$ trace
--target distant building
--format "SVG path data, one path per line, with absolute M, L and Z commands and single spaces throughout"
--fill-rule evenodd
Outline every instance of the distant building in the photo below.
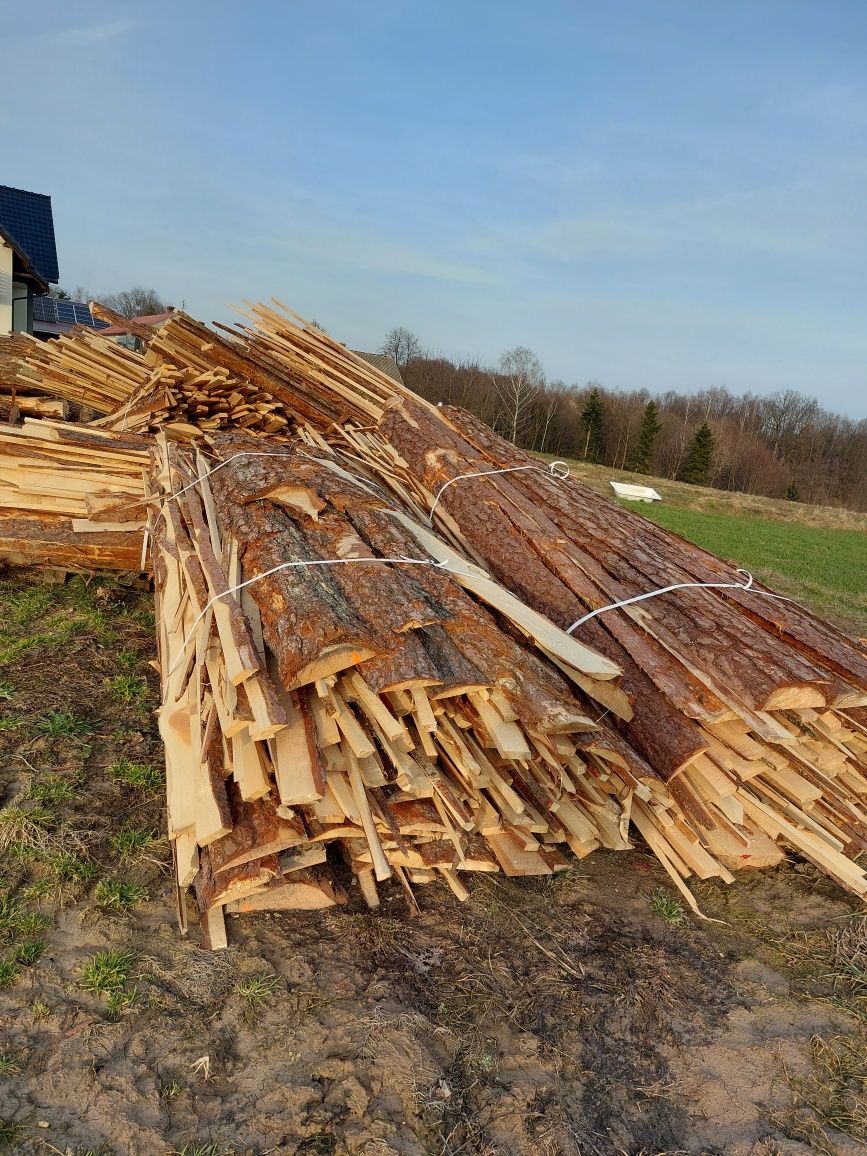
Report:
M 50 284 L 58 283 L 59 273 L 50 196 L 0 185 L 0 336 L 14 332 L 33 332 L 33 301 L 47 294 Z
M 142 352 L 147 343 L 145 338 L 127 329 L 122 325 L 111 325 L 101 329 L 101 334 L 114 340 L 129 349 Z M 157 332 L 172 316 L 175 311 L 172 307 L 163 312 L 152 315 L 143 315 L 128 319 L 132 330 L 144 328 Z
M 369 353 L 357 350 L 354 350 L 355 353 L 400 384 L 404 384 L 398 364 L 391 355 L 382 353 Z

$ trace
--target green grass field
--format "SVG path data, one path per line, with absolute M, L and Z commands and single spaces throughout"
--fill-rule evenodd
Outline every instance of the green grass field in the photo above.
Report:
M 867 532 L 821 528 L 752 517 L 703 512 L 655 503 L 641 508 L 641 512 L 655 522 L 710 551 L 751 571 L 756 578 L 818 611 L 825 617 L 860 636 L 867 635 Z
M 573 476 L 596 491 L 611 496 L 610 480 L 629 481 L 652 486 L 662 495 L 663 502 L 650 504 L 623 502 L 625 506 L 706 549 L 751 571 L 760 581 L 801 602 L 855 636 L 867 637 L 867 514 L 832 508 L 734 493 L 657 478 L 647 477 L 579 462 L 569 462 Z

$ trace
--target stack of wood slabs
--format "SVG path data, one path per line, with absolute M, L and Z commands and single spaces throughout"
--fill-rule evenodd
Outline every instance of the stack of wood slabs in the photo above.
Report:
M 0 336 L 0 393 L 9 394 L 15 386 L 18 367 L 20 362 L 36 344 L 36 339 L 26 334 L 16 332 L 5 336 Z
M 706 848 L 730 862 L 740 840 L 750 861 L 749 840 L 761 833 L 795 848 L 852 891 L 865 893 L 864 873 L 852 860 L 867 848 L 867 772 L 856 709 L 867 703 L 867 655 L 856 643 L 797 605 L 741 590 L 680 589 L 671 594 L 605 613 L 581 625 L 576 635 L 623 668 L 622 688 L 633 704 L 633 718 L 618 723 L 624 736 L 662 777 Z M 433 514 L 437 528 L 462 544 L 464 555 L 483 560 L 493 576 L 556 624 L 565 628 L 592 610 L 666 586 L 697 581 L 744 582 L 734 569 L 569 479 L 559 479 L 468 414 L 447 407 L 437 412 L 401 397 L 394 400 L 380 425 L 378 455 L 366 454 L 373 470 L 384 455 L 391 459 L 382 483 L 396 477 Z M 373 435 L 342 434 L 356 456 L 364 456 Z M 460 475 L 531 465 L 529 470 L 447 483 Z
M 38 348 L 38 341 L 26 334 L 15 333 L 0 338 L 0 421 L 7 423 L 17 423 L 22 415 L 37 416 L 66 420 L 70 417 L 70 406 L 63 399 L 32 396 L 21 392 L 18 385 L 17 375 L 20 364 L 30 352 Z
M 104 568 L 137 571 L 142 568 L 145 480 L 150 443 L 136 436 L 125 437 L 53 421 L 27 419 L 22 427 L 0 427 L 0 559 L 20 564 L 37 563 L 70 570 Z
M 677 829 L 729 868 L 778 861 L 778 844 L 796 847 L 849 889 L 864 893 L 864 875 L 851 861 L 865 845 L 864 766 L 857 721 L 847 711 L 864 701 L 867 680 L 850 643 L 810 616 L 788 626 L 783 640 L 769 601 L 753 621 L 751 606 L 767 601 L 745 593 L 707 606 L 708 592 L 685 591 L 683 600 L 643 604 L 586 623 L 580 637 L 624 670 L 621 687 L 606 690 L 610 699 L 626 695 L 629 711 L 612 709 L 621 741 L 665 782 L 679 814 Z M 534 463 L 467 415 L 448 414 L 425 404 L 289 311 L 253 306 L 251 322 L 219 338 L 184 317 L 175 319 L 152 344 L 150 354 L 205 371 L 211 363 L 258 382 L 294 412 L 302 439 L 324 456 L 335 450 L 342 465 L 384 484 L 413 521 L 417 538 L 434 556 L 480 563 L 544 618 L 562 627 L 602 605 L 694 576 L 701 568 L 701 551 L 660 567 L 637 561 L 631 550 L 640 518 L 626 524 L 618 507 L 569 483 L 566 487 L 540 473 L 512 474 L 493 482 L 496 501 L 480 501 L 478 490 L 451 486 L 436 509 L 437 539 L 429 540 L 418 524 L 444 483 L 462 473 Z M 697 871 L 686 855 L 668 855 L 667 863 L 681 879 Z M 719 578 L 719 563 L 704 555 L 706 576 Z M 834 786 L 828 769 L 840 765 L 846 787 Z M 475 598 L 489 578 L 476 576 Z M 833 657 L 839 651 L 848 656 L 842 667 Z M 815 734 L 818 724 L 835 734 Z M 653 830 L 642 830 L 653 846 Z
M 295 418 L 323 430 L 347 420 L 369 421 L 378 419 L 389 399 L 405 388 L 284 306 L 281 312 L 259 305 L 251 307 L 255 327 L 219 327 L 222 336 L 179 311 L 154 336 L 147 354 L 150 361 L 161 360 L 183 368 L 195 368 L 204 373 L 219 366 L 241 380 L 245 379 L 276 401 L 280 401 Z
M 262 458 L 261 442 L 218 437 L 219 469 L 163 440 L 152 492 L 162 499 L 152 525 L 163 691 L 160 726 L 166 744 L 170 834 L 175 845 L 179 888 L 192 887 L 212 946 L 223 942 L 222 911 L 328 905 L 340 896 L 327 868 L 329 853 L 342 856 L 371 906 L 378 903 L 376 882 L 396 877 L 412 904 L 412 884 L 443 878 L 460 899 L 468 895 L 461 872 L 502 870 L 515 876 L 553 873 L 567 866 L 564 849 L 583 857 L 597 847 L 628 849 L 631 823 L 643 830 L 662 860 L 703 876 L 732 876 L 681 823 L 679 807 L 657 776 L 600 714 L 630 709 L 616 687 L 617 667 L 545 622 L 487 578 L 486 609 L 451 572 L 436 566 L 394 506 L 335 463 L 286 448 L 280 458 Z M 338 559 L 348 564 L 309 565 Z
M 16 381 L 17 393 L 59 399 L 85 408 L 84 417 L 112 412 L 127 403 L 131 396 L 143 389 L 149 379 L 149 370 L 141 354 L 129 350 L 94 330 L 78 327 L 66 334 L 48 341 L 32 341 L 17 367 Z
M 291 420 L 283 404 L 244 378 L 238 378 L 220 365 L 206 370 L 162 363 L 153 369 L 145 386 L 128 400 L 121 409 L 94 423 L 97 427 L 118 431 L 151 432 L 162 429 L 175 438 L 195 440 L 221 429 L 237 429 L 276 438 L 288 433 Z

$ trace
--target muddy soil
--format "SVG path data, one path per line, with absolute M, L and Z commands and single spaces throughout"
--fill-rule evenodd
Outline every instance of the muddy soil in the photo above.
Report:
M 202 952 L 194 925 L 187 940 L 177 932 L 163 821 L 150 649 L 148 595 L 109 582 L 33 588 L 22 575 L 8 574 L 0 582 L 6 613 L 0 632 L 0 1149 L 12 1152 L 146 1156 L 293 1153 L 424 1156 L 619 1156 L 863 1152 L 867 1130 L 867 1060 L 863 1014 L 867 931 L 851 900 L 805 865 L 790 862 L 774 872 L 740 876 L 733 887 L 697 883 L 695 893 L 711 923 L 683 913 L 649 852 L 597 853 L 550 882 L 477 876 L 465 905 L 437 887 L 418 889 L 422 917 L 410 919 L 400 894 L 387 891 L 381 914 L 368 914 L 355 899 L 334 911 L 231 918 L 228 952 Z M 94 959 L 124 959 L 119 983 L 93 992 Z

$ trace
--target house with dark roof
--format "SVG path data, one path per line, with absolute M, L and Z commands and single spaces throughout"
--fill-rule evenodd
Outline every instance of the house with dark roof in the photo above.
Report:
M 59 273 L 50 196 L 0 185 L 0 336 L 14 331 L 33 332 L 33 300 L 48 293 L 49 285 L 58 283 Z

